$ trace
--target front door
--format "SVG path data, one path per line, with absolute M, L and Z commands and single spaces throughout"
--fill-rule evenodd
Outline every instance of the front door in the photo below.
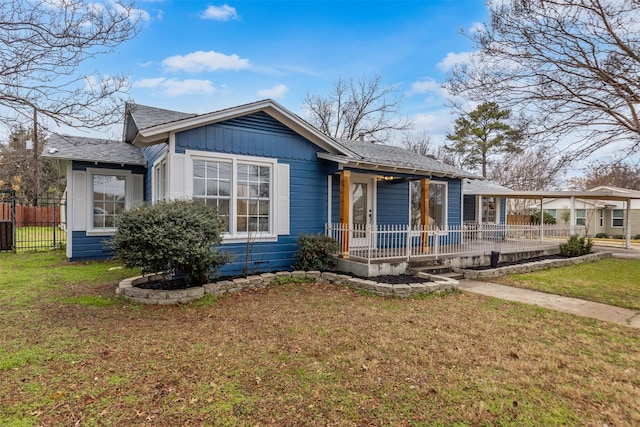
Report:
M 354 178 L 351 185 L 351 210 L 352 226 L 351 247 L 368 247 L 372 245 L 371 232 L 374 228 L 373 201 L 373 190 L 374 182 L 370 179 L 360 179 Z

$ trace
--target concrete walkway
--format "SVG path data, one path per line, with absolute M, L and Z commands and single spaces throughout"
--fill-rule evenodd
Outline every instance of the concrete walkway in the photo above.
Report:
M 507 300 L 530 304 L 558 311 L 611 322 L 640 329 L 640 311 L 567 297 L 513 287 L 484 282 L 462 279 L 459 286 L 461 290 Z M 594 250 L 604 250 L 612 252 L 615 258 L 640 259 L 640 251 L 632 249 L 626 249 L 598 247 Z
M 524 289 L 490 283 L 461 279 L 459 287 L 460 290 L 484 295 L 492 297 L 534 305 L 553 310 L 616 323 L 640 329 L 640 311 L 634 310 L 593 302 Z

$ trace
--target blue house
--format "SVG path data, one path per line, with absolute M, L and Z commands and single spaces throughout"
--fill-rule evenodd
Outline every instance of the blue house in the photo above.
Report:
M 223 268 L 222 274 L 252 273 L 292 269 L 299 235 L 324 233 L 339 226 L 344 259 L 352 248 L 378 249 L 386 237 L 380 230 L 417 224 L 445 229 L 463 223 L 462 179 L 478 177 L 468 172 L 400 148 L 363 141 L 337 140 L 322 133 L 302 119 L 272 100 L 265 100 L 204 114 L 190 114 L 135 104 L 126 105 L 122 142 L 52 134 L 42 154 L 58 160 L 67 177 L 67 255 L 70 260 L 104 259 L 113 256 L 106 241 L 115 233 L 114 218 L 119 212 L 146 203 L 178 199 L 197 199 L 214 206 L 228 219 L 222 249 L 236 254 L 234 261 Z

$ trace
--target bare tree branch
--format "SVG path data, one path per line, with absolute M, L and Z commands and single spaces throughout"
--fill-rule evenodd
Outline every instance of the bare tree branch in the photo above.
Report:
M 393 86 L 382 86 L 382 80 L 380 76 L 369 78 L 351 79 L 347 81 L 340 79 L 334 82 L 332 87 L 328 94 L 324 95 L 307 94 L 303 102 L 303 107 L 308 111 L 308 118 L 311 123 L 323 132 L 334 137 L 346 139 L 356 139 L 361 132 L 378 141 L 387 141 L 393 131 L 405 131 L 412 127 L 411 121 L 399 117 L 400 108 L 402 99 Z
M 446 85 L 453 93 L 475 101 L 494 100 L 504 107 L 517 111 L 525 111 L 536 120 L 538 129 L 549 137 L 564 138 L 572 142 L 569 155 L 573 159 L 584 157 L 609 144 L 622 142 L 628 153 L 640 151 L 640 0 L 512 0 L 490 2 L 490 19 L 485 29 L 468 35 L 475 43 L 478 50 L 471 63 L 457 66 L 449 77 Z
M 137 34 L 139 22 L 146 17 L 146 13 L 135 8 L 133 2 L 118 0 L 99 2 L 79 0 L 6 0 L 0 3 L 0 105 L 5 112 L 0 113 L 0 118 L 8 120 L 10 110 L 26 118 L 30 117 L 34 108 L 38 110 L 39 115 L 52 119 L 55 123 L 90 128 L 106 125 L 118 120 L 129 84 L 126 77 L 121 75 L 104 76 L 97 72 L 87 75 L 80 74 L 80 66 L 89 59 L 114 52 L 117 47 Z

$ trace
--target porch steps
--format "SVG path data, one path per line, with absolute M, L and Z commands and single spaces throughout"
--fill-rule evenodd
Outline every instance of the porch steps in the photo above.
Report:
M 429 259 L 431 260 L 414 261 L 409 263 L 407 270 L 407 274 L 417 275 L 417 274 L 422 272 L 434 275 L 443 276 L 455 279 L 464 278 L 461 274 L 453 272 L 452 267 L 442 264 L 442 260 L 437 260 Z

